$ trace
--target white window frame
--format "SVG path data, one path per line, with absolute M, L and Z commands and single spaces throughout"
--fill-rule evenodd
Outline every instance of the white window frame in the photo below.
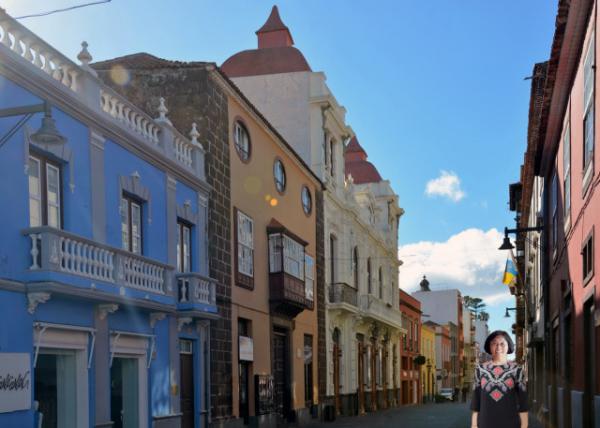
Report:
M 249 277 L 253 278 L 254 272 L 253 264 L 254 244 L 254 224 L 253 220 L 242 212 L 238 210 L 237 213 L 237 254 L 237 266 L 238 272 Z
M 179 272 L 190 272 L 192 268 L 192 252 L 191 248 L 192 242 L 192 225 L 178 218 L 177 225 L 177 268 Z M 186 237 L 186 231 L 187 233 L 187 240 Z
M 59 228 L 62 223 L 61 214 L 61 200 L 62 196 L 61 191 L 61 170 L 56 166 L 50 163 L 46 162 L 46 190 L 45 188 L 46 196 L 46 201 L 47 219 L 48 225 L 52 227 Z M 51 202 L 49 197 L 51 184 L 49 178 L 51 170 L 55 171 L 57 179 L 57 183 L 53 183 L 56 187 L 57 201 L 56 203 Z M 51 209 L 56 211 L 56 218 L 57 224 L 50 224 L 50 213 Z
M 123 249 L 132 253 L 142 255 L 143 253 L 143 231 L 144 227 L 143 222 L 143 202 L 140 201 L 126 194 L 122 194 L 120 205 L 121 227 L 122 247 Z M 134 233 L 134 220 L 133 215 L 135 206 L 139 211 L 138 223 L 137 228 L 138 232 Z
M 62 171 L 59 165 L 41 156 L 29 154 L 28 173 L 29 213 L 29 222 L 31 227 L 41 226 L 44 225 L 60 229 L 62 228 Z M 49 171 L 55 171 L 58 182 L 53 184 L 56 186 L 57 202 L 51 202 L 49 197 L 51 183 L 49 181 Z M 32 223 L 31 202 L 36 201 L 39 206 L 38 212 L 39 220 L 39 224 Z M 37 181 L 38 193 L 32 193 L 30 184 L 32 179 L 31 171 L 32 167 L 37 173 Z M 51 210 L 56 210 L 56 218 L 57 224 L 49 224 L 50 215 L 49 214 Z
M 571 198 L 571 147 L 570 122 L 567 121 L 565 132 L 563 139 L 563 201 L 565 224 L 566 226 L 568 223 L 570 218 Z
M 235 147 L 239 157 L 242 161 L 246 162 L 250 159 L 251 153 L 251 143 L 249 133 L 245 126 L 237 119 L 234 126 L 234 141 Z
M 29 221 L 30 227 L 35 227 L 43 225 L 43 209 L 42 188 L 41 165 L 41 160 L 33 156 L 29 156 L 28 176 L 29 184 L 29 208 L 30 212 L 29 217 Z M 38 221 L 34 222 L 32 218 L 32 200 L 37 202 L 38 206 Z M 32 188 L 31 183 L 32 179 L 37 180 L 37 193 L 32 193 Z M 37 177 L 32 177 L 32 168 L 36 171 Z
M 273 165 L 273 173 L 276 190 L 280 193 L 285 192 L 287 183 L 285 167 L 281 159 L 277 158 Z
M 585 193 L 591 180 L 593 168 L 595 128 L 595 110 L 594 101 L 595 87 L 595 31 L 592 31 L 584 62 L 584 104 L 583 127 L 583 173 L 584 177 L 583 182 L 583 192 Z M 587 151 L 586 124 L 586 118 L 589 116 L 592 123 L 591 150 Z M 587 157 L 589 153 L 589 158 Z
M 312 302 L 314 301 L 314 258 L 306 253 L 305 256 L 305 295 L 306 299 Z
M 269 235 L 269 269 L 270 273 L 275 273 L 284 272 L 300 280 L 305 281 L 305 250 L 303 245 L 285 234 L 279 233 L 273 233 Z

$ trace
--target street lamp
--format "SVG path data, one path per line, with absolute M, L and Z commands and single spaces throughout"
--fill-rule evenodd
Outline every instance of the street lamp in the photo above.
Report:
M 509 312 L 510 311 L 515 311 L 517 310 L 516 306 L 515 308 L 506 308 L 505 315 L 505 316 L 503 317 L 508 318 L 510 317 Z
M 56 127 L 55 121 L 52 117 L 50 104 L 46 101 L 39 104 L 0 109 L 0 118 L 23 115 L 24 117 L 5 135 L 0 140 L 0 147 L 35 113 L 44 112 L 40 128 L 30 136 L 31 140 L 39 144 L 56 145 L 64 145 L 67 141 L 66 137 L 60 134 Z
M 502 245 L 497 249 L 502 250 L 510 250 L 515 248 L 510 241 L 508 234 L 511 233 L 518 234 L 518 233 L 535 231 L 539 232 L 543 231 L 543 225 L 540 226 L 521 228 L 508 229 L 506 226 L 504 229 L 504 237 Z

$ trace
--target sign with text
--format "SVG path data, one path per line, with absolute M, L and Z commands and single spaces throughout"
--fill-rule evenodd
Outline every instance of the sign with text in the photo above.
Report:
M 239 336 L 239 361 L 253 361 L 253 339 L 249 337 Z
M 31 409 L 31 366 L 29 353 L 0 353 L 0 413 Z

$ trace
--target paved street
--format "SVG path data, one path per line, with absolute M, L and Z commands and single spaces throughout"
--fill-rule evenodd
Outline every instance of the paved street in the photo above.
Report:
M 466 428 L 470 427 L 470 411 L 467 403 L 446 403 L 442 404 L 430 404 L 397 408 L 368 414 L 362 417 L 344 417 L 338 418 L 335 422 L 315 424 L 314 427 L 323 428 L 345 428 L 356 427 L 381 428 L 393 427 L 404 428 Z M 537 424 L 530 423 L 529 428 L 539 428 Z

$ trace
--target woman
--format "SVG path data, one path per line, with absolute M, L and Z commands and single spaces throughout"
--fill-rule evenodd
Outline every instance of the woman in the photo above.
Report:
M 492 360 L 476 366 L 473 396 L 471 406 L 472 413 L 471 428 L 528 428 L 528 402 L 522 367 L 512 361 L 507 361 L 507 355 L 513 353 L 514 345 L 509 335 L 504 331 L 499 330 L 491 333 L 486 339 L 484 348 L 486 352 L 492 356 Z

